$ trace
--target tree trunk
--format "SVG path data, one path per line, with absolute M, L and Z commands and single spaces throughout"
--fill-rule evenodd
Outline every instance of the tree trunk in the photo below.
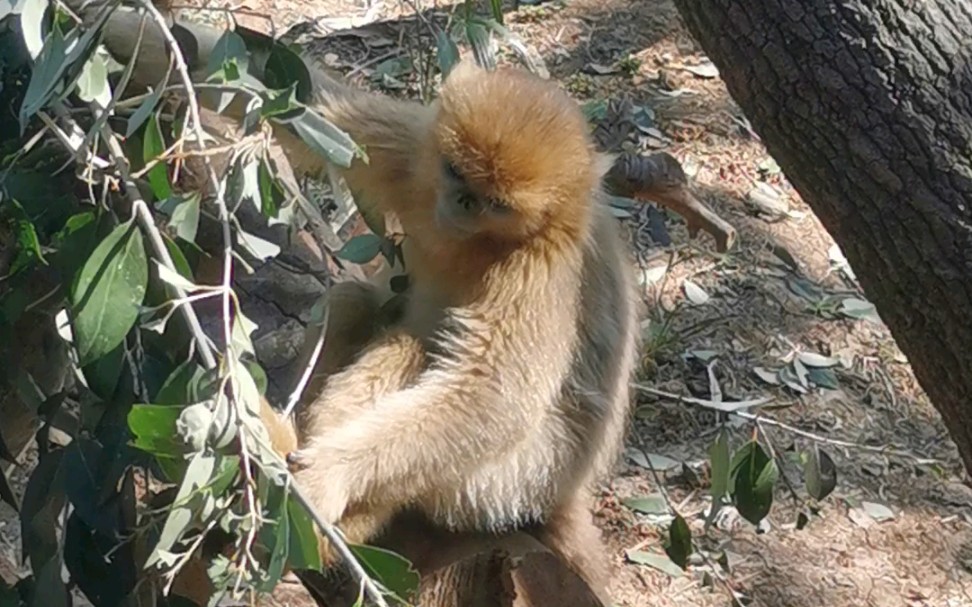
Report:
M 972 148 L 972 69 L 967 44 L 972 28 L 972 9 L 966 0 L 756 0 L 746 2 L 674 0 L 688 28 L 719 69 L 730 92 L 789 179 L 842 248 L 869 298 L 873 301 L 957 443 L 967 469 L 972 471 Z

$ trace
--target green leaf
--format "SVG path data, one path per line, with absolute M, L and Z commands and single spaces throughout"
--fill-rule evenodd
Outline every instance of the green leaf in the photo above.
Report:
M 193 402 L 198 402 L 191 395 L 191 384 L 204 374 L 204 369 L 193 360 L 188 360 L 177 367 L 165 381 L 155 397 L 155 403 L 165 405 L 186 405 Z
M 490 0 L 491 11 L 493 17 L 499 24 L 503 24 L 504 15 L 502 9 L 502 0 Z
M 140 231 L 133 223 L 118 225 L 98 246 L 89 257 L 81 271 L 71 297 L 74 320 L 74 338 L 78 353 L 79 365 L 83 366 L 105 355 L 121 343 L 135 322 L 146 291 L 148 276 L 147 260 Z
M 292 569 L 321 569 L 321 562 L 318 541 L 313 522 L 307 512 L 296 500 L 288 499 L 286 505 L 290 529 L 290 546 L 288 552 L 288 561 Z
M 341 249 L 334 254 L 338 257 L 350 261 L 353 263 L 363 264 L 369 262 L 377 256 L 381 250 L 382 244 L 382 238 L 374 234 L 363 234 L 354 237 L 347 241 Z
M 258 590 L 268 593 L 274 589 L 283 573 L 284 567 L 287 561 L 290 544 L 290 518 L 284 506 L 287 498 L 285 488 L 270 484 L 266 507 L 267 511 L 277 520 L 265 524 L 260 529 L 260 542 L 272 549 L 270 562 L 267 566 L 261 581 L 256 585 Z
M 25 93 L 19 114 L 21 129 L 26 128 L 27 123 L 32 116 L 47 104 L 60 81 L 66 67 L 65 57 L 67 48 L 67 44 L 59 26 L 55 22 L 48 35 L 33 67 L 30 82 Z
M 85 212 L 74 215 L 67 220 L 63 229 L 56 235 L 57 251 L 54 257 L 54 265 L 59 269 L 63 276 L 63 283 L 74 286 L 80 268 L 98 244 L 98 221 L 92 212 Z
M 47 9 L 50 5 L 49 0 L 25 0 L 20 8 L 20 29 L 26 49 L 32 59 L 37 59 L 44 45 L 44 37 L 43 33 Z
M 57 529 L 65 501 L 63 475 L 61 467 L 64 450 L 57 450 L 44 455 L 29 477 L 24 493 L 20 511 L 20 517 L 24 554 L 28 557 L 33 568 L 37 570 L 46 562 L 56 556 L 59 546 Z
M 196 381 L 206 372 L 193 360 L 188 360 L 175 368 L 166 380 L 155 397 L 155 402 L 161 405 L 187 405 L 202 399 L 193 398 L 191 385 Z
M 797 355 L 800 362 L 807 367 L 815 368 L 827 368 L 835 366 L 840 363 L 840 359 L 835 357 L 830 357 L 811 352 L 801 352 Z
M 156 203 L 155 207 L 169 216 L 169 227 L 174 230 L 177 236 L 187 242 L 196 242 L 196 232 L 199 228 L 199 210 L 201 198 L 198 192 L 192 192 L 188 194 L 174 194 L 170 197 Z
M 71 601 L 69 592 L 61 577 L 61 557 L 46 561 L 36 574 L 36 583 L 28 607 L 70 607 Z
M 837 481 L 836 467 L 829 455 L 815 445 L 808 453 L 804 467 L 805 483 L 808 492 L 814 499 L 819 501 L 824 499 L 835 489 Z
M 270 167 L 266 159 L 260 161 L 258 173 L 261 206 L 261 210 L 264 215 L 268 217 L 277 217 L 281 205 L 285 202 L 286 196 L 283 189 L 275 177 L 273 172 Z
M 709 452 L 711 476 L 711 487 L 710 492 L 714 506 L 720 503 L 722 498 L 728 494 L 730 481 L 730 457 L 727 433 L 721 429 Z
M 182 455 L 186 450 L 177 433 L 176 424 L 185 406 L 175 405 L 135 404 L 132 408 L 127 417 L 129 428 L 134 435 L 133 446 L 151 454 L 166 457 L 174 457 Z
M 809 367 L 808 372 L 808 379 L 817 386 L 826 389 L 835 390 L 839 388 L 839 381 L 834 369 Z
M 769 513 L 773 499 L 773 491 L 778 475 L 778 469 L 774 460 L 769 458 L 758 443 L 751 441 L 737 452 L 738 461 L 735 467 L 734 482 L 734 499 L 735 505 L 741 516 L 756 526 Z
M 158 87 L 145 98 L 134 113 L 128 118 L 125 137 L 130 138 L 153 112 L 158 104 L 165 87 Z
M 191 498 L 200 499 L 204 498 L 199 489 L 209 484 L 213 480 L 216 469 L 216 460 L 214 456 L 206 453 L 196 453 L 190 460 L 169 514 L 166 519 L 157 544 L 145 565 L 146 569 L 160 560 L 165 552 L 172 552 L 175 545 L 184 535 L 193 519 Z
M 260 210 L 260 199 L 259 162 L 255 159 L 251 160 L 240 158 L 233 165 L 225 180 L 226 199 L 233 208 L 245 201 L 249 201 L 255 209 Z
M 683 570 L 666 555 L 657 554 L 643 551 L 633 550 L 627 550 L 625 554 L 628 561 L 637 564 L 646 565 L 654 568 L 673 577 L 679 577 L 683 574 Z
M 174 229 L 177 236 L 188 242 L 195 242 L 199 222 L 201 197 L 196 191 L 185 196 L 177 196 L 168 200 L 174 200 L 169 220 L 169 226 Z
M 648 495 L 631 497 L 622 499 L 622 503 L 631 510 L 645 514 L 656 515 L 665 515 L 669 513 L 668 505 L 663 495 L 659 493 Z
M 165 152 L 165 145 L 157 114 L 151 114 L 145 129 L 143 144 L 143 161 L 147 164 Z M 171 186 L 167 170 L 167 165 L 164 161 L 160 161 L 149 170 L 147 175 L 152 192 L 157 200 L 165 200 L 171 196 Z
M 207 79 L 216 79 L 223 82 L 238 80 L 241 74 L 247 71 L 249 60 L 249 55 L 243 38 L 231 30 L 226 30 L 215 44 L 210 54 L 206 69 Z
M 305 107 L 303 112 L 291 118 L 284 119 L 277 117 L 273 121 L 290 125 L 298 136 L 313 150 L 320 154 L 331 163 L 343 168 L 349 167 L 355 155 L 355 144 L 348 134 L 313 110 Z
M 289 87 L 292 83 L 296 85 L 295 91 L 297 99 L 304 104 L 312 101 L 313 85 L 309 69 L 299 55 L 290 49 L 274 41 L 264 68 L 264 82 L 270 88 L 281 89 Z
M 82 368 L 83 373 L 89 387 L 93 393 L 106 402 L 111 401 L 115 393 L 122 371 L 125 360 L 125 345 L 121 343 L 112 350 Z
M 110 460 L 103 456 L 103 448 L 96 441 L 86 438 L 77 438 L 66 447 L 62 464 L 63 468 L 66 493 L 73 507 L 86 525 L 111 537 L 115 536 L 123 530 L 118 510 L 104 507 L 99 498 L 102 491 L 102 482 L 113 483 L 117 478 L 106 480 L 108 469 L 102 464 L 109 464 Z
M 436 34 L 437 54 L 438 66 L 444 78 L 448 76 L 452 69 L 459 62 L 459 51 L 457 45 L 449 35 L 447 31 L 441 30 Z
M 260 109 L 260 117 L 267 118 L 278 116 L 284 116 L 301 111 L 303 107 L 296 100 L 296 88 L 297 82 L 282 90 L 269 90 L 261 95 L 263 103 Z
M 262 261 L 274 257 L 280 253 L 280 247 L 274 243 L 242 230 L 237 231 L 238 242 L 241 247 L 258 260 Z
M 857 298 L 846 298 L 842 300 L 839 312 L 845 316 L 855 319 L 868 321 L 880 325 L 882 321 L 874 305 L 870 302 Z
M 29 265 L 32 260 L 36 260 L 46 265 L 48 264 L 42 252 L 39 238 L 35 227 L 18 201 L 13 199 L 5 200 L 6 211 L 10 211 L 12 227 L 16 235 L 17 245 L 17 255 L 8 270 L 8 276 L 13 275 Z
M 418 589 L 419 575 L 407 560 L 392 551 L 376 547 L 352 544 L 348 546 L 366 571 L 386 588 L 400 598 L 408 602 Z
M 665 550 L 670 559 L 677 565 L 684 570 L 688 564 L 688 559 L 693 551 L 691 532 L 685 520 L 680 514 L 676 514 L 675 518 L 671 524 L 669 530 L 669 536 L 665 543 Z
M 163 233 L 163 238 L 174 265 L 179 274 L 191 283 L 195 281 L 191 267 L 185 255 L 176 242 Z
M 246 359 L 241 361 L 253 379 L 256 385 L 258 392 L 265 396 L 268 382 L 267 376 L 263 368 L 255 361 L 248 359 Z
M 489 44 L 490 38 L 489 29 L 479 21 L 470 18 L 466 23 L 465 34 L 472 48 L 476 63 L 481 67 L 488 70 L 493 70 L 496 66 L 496 58 Z
M 100 107 L 106 108 L 110 102 L 112 92 L 108 80 L 108 69 L 104 59 L 99 53 L 94 53 L 83 66 L 80 76 L 76 84 L 79 98 L 83 101 L 88 102 L 96 101 Z

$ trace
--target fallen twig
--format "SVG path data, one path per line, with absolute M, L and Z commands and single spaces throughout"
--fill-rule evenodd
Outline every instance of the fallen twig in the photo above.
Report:
M 741 409 L 762 405 L 773 400 L 768 397 L 743 401 L 729 402 L 718 402 L 680 395 L 657 389 L 637 382 L 632 384 L 639 391 L 682 403 L 695 405 L 724 412 L 733 416 L 782 429 L 794 434 L 813 441 L 838 447 L 907 458 L 913 460 L 920 465 L 928 465 L 939 464 L 939 460 L 932 458 L 922 457 L 909 451 L 879 446 L 866 445 L 854 442 L 830 438 L 795 427 L 766 416 L 746 412 Z

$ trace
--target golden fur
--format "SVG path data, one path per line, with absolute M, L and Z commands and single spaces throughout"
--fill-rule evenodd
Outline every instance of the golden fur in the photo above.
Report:
M 608 469 L 621 447 L 629 405 L 628 383 L 635 355 L 636 316 L 632 285 L 617 225 L 603 202 L 600 181 L 610 162 L 594 150 L 580 108 L 553 84 L 518 70 L 485 71 L 463 63 L 448 76 L 439 100 L 429 107 L 353 90 L 321 74 L 316 74 L 317 108 L 367 150 L 368 162 L 355 161 L 343 174 L 360 203 L 397 215 L 407 235 L 406 263 L 411 279 L 407 312 L 400 326 L 379 335 L 352 364 L 328 377 L 321 395 L 305 410 L 301 430 L 304 448 L 293 455 L 297 480 L 326 519 L 339 524 L 351 541 L 368 541 L 401 508 L 417 510 L 448 529 L 502 531 L 537 525 L 537 534 L 591 580 L 599 560 L 594 549 L 569 547 L 570 537 L 595 537 L 587 503 L 591 481 Z M 294 153 L 297 172 L 319 171 L 321 159 Z M 450 189 L 461 188 L 462 206 L 450 197 Z M 295 137 L 283 147 L 300 149 Z

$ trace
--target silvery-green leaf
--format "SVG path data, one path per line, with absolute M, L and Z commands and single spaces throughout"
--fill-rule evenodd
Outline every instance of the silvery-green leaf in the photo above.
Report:
M 96 102 L 101 108 L 105 108 L 109 105 L 112 93 L 108 80 L 108 72 L 106 62 L 103 56 L 96 51 L 84 65 L 78 80 L 76 84 L 78 88 L 78 95 L 81 100 L 88 102 Z
M 699 286 L 691 280 L 686 279 L 683 283 L 683 287 L 687 298 L 695 305 L 704 305 L 711 297 Z
M 871 302 L 857 298 L 846 298 L 842 300 L 839 312 L 848 317 L 860 320 L 866 320 L 881 325 L 882 321 L 874 306 Z
M 668 269 L 668 265 L 659 265 L 645 269 L 640 275 L 640 281 L 642 285 L 648 285 L 656 283 L 664 277 Z
M 280 253 L 280 247 L 273 243 L 257 236 L 241 230 L 237 232 L 239 239 L 239 244 L 249 253 L 261 261 L 274 257 Z
M 647 469 L 653 468 L 659 472 L 664 472 L 681 468 L 681 462 L 665 456 L 657 454 L 646 454 L 639 449 L 628 448 L 625 453 L 626 457 L 634 463 Z
M 754 374 L 758 376 L 763 381 L 772 385 L 780 385 L 780 380 L 776 371 L 770 370 L 763 367 L 754 367 L 753 370 Z
M 808 367 L 821 367 L 823 368 L 832 367 L 840 363 L 839 358 L 825 356 L 820 354 L 809 352 L 800 352 L 798 356 L 799 361 Z
M 192 291 L 199 287 L 185 278 L 180 274 L 170 269 L 162 263 L 155 261 L 159 277 L 162 281 L 176 287 L 188 291 Z
M 31 58 L 36 61 L 44 45 L 43 27 L 46 10 L 50 4 L 49 0 L 26 0 L 18 1 L 6 0 L 0 3 L 0 7 L 8 6 L 13 14 L 20 12 L 21 30 L 24 43 Z M 4 15 L 4 10 L 0 8 L 0 20 Z
M 710 61 L 706 61 L 697 65 L 685 66 L 685 70 L 701 78 L 708 79 L 717 78 L 719 75 L 719 69 Z
M 637 564 L 646 565 L 654 568 L 672 577 L 679 577 L 683 575 L 683 570 L 666 555 L 640 551 L 628 550 L 625 554 L 628 561 Z

